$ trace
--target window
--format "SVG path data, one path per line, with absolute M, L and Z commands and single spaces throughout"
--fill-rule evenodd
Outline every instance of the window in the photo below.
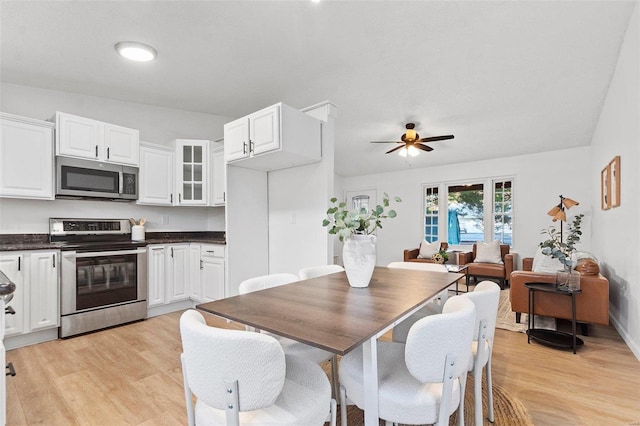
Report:
M 428 184 L 423 186 L 424 198 L 424 239 L 428 242 L 433 242 L 439 240 L 446 240 L 451 245 L 470 245 L 478 241 L 486 241 L 497 240 L 505 244 L 512 245 L 513 205 L 513 179 L 493 179 L 475 180 L 477 181 L 435 184 Z M 440 204 L 444 205 L 446 201 L 446 210 L 439 208 Z
M 425 217 L 424 228 L 424 240 L 430 243 L 438 240 L 438 233 L 439 195 L 438 187 L 424 187 L 424 213 Z
M 512 241 L 512 182 L 508 180 L 506 181 L 494 181 L 494 191 L 493 195 L 494 205 L 494 239 L 502 242 L 502 243 L 511 245 Z
M 447 196 L 448 200 L 448 226 L 447 232 L 449 244 L 472 244 L 477 241 L 484 241 L 484 185 L 481 183 L 468 183 L 470 184 L 448 186 Z

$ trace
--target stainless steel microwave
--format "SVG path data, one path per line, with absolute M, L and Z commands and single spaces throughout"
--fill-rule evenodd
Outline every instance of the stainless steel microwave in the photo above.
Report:
M 58 156 L 56 156 L 56 198 L 97 198 L 127 201 L 136 200 L 138 196 L 138 168 L 109 163 Z

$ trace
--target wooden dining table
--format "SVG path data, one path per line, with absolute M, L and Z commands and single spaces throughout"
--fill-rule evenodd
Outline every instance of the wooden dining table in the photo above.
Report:
M 454 273 L 375 267 L 369 287 L 361 288 L 350 287 L 345 272 L 340 272 L 254 292 L 197 305 L 197 309 L 259 329 L 267 331 L 323 349 L 339 355 L 343 355 L 362 345 L 363 349 L 364 410 L 366 426 L 378 425 L 377 339 L 437 296 L 465 275 Z

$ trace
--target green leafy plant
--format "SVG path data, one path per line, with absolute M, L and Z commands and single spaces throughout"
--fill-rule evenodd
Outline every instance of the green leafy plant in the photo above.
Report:
M 378 228 L 382 228 L 382 219 L 389 218 L 393 218 L 397 216 L 396 210 L 390 209 L 390 198 L 387 193 L 383 193 L 383 198 L 382 205 L 377 205 L 374 209 L 368 210 L 364 208 L 348 210 L 346 202 L 340 202 L 334 197 L 329 200 L 333 204 L 327 211 L 327 217 L 323 220 L 322 225 L 329 228 L 329 234 L 337 235 L 342 242 L 352 234 L 371 234 Z M 400 197 L 393 197 L 394 202 L 401 202 Z
M 551 227 L 542 230 L 541 234 L 546 234 L 549 238 L 538 245 L 542 248 L 543 254 L 559 260 L 564 265 L 568 267 L 572 267 L 572 255 L 575 251 L 575 246 L 580 240 L 582 234 L 581 225 L 584 214 L 579 214 L 574 217 L 572 224 L 568 225 L 567 230 L 567 238 L 565 243 L 562 239 L 562 233 L 557 231 L 556 227 Z
M 441 255 L 444 261 L 445 262 L 449 260 L 449 256 L 445 250 L 440 249 L 438 253 Z

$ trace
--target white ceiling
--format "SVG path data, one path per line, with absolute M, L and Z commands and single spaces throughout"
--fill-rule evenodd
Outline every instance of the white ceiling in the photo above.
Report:
M 232 117 L 238 117 L 279 101 L 301 108 L 329 99 L 339 108 L 336 129 L 336 173 L 348 176 L 462 162 L 589 145 L 635 1 L 360 1 L 324 1 L 318 4 L 307 1 L 1 1 L 1 81 Z M 370 140 L 398 140 L 407 121 L 415 121 L 421 137 L 454 133 L 456 139 L 431 143 L 435 150 L 409 160 L 384 152 L 395 145 L 371 145 Z M 160 52 L 156 61 L 146 64 L 127 63 L 115 54 L 113 44 L 126 39 L 151 44 Z

